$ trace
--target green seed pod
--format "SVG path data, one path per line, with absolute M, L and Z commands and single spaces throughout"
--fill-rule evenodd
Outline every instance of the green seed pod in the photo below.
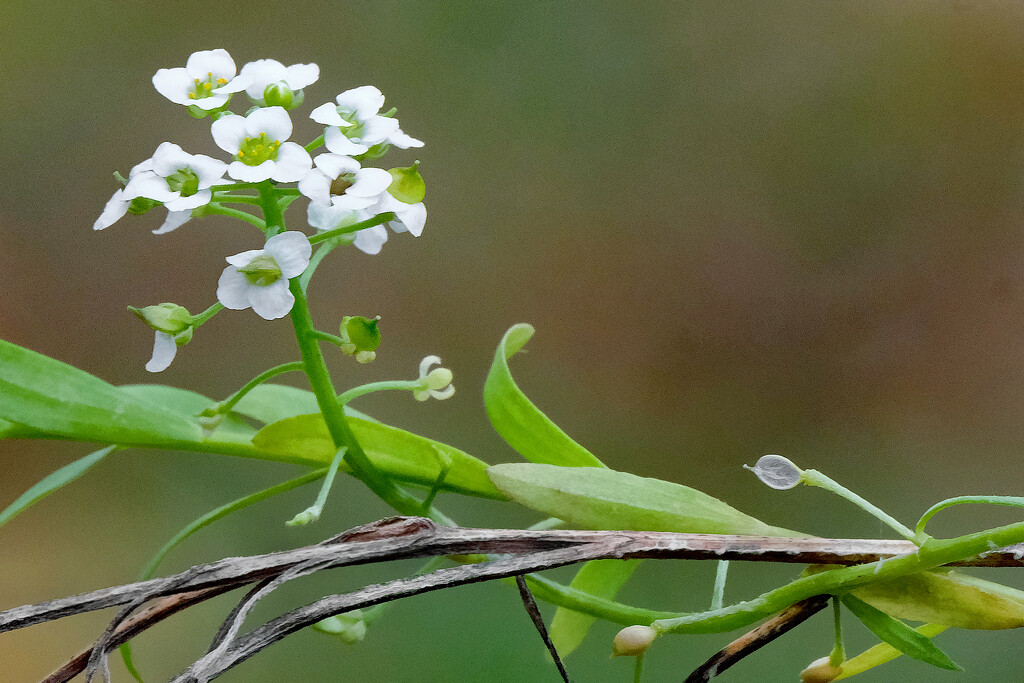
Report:
M 393 168 L 388 170 L 393 180 L 387 191 L 396 199 L 407 204 L 416 204 L 424 200 L 425 194 L 425 182 L 418 170 L 419 160 L 411 166 Z
M 373 319 L 360 316 L 346 316 L 341 320 L 339 336 L 345 343 L 341 348 L 344 353 L 354 356 L 362 363 L 370 362 L 377 356 L 374 352 L 381 342 L 381 335 L 378 328 L 379 316 Z
M 140 308 L 128 306 L 128 310 L 137 316 L 153 329 L 176 337 L 181 334 L 191 329 L 192 317 L 187 309 L 174 303 L 164 303 Z M 178 344 L 180 346 L 191 340 L 191 334 L 188 338 Z

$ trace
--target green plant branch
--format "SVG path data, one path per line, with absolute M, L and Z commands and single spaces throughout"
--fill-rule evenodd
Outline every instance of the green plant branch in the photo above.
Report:
M 347 226 L 345 226 L 322 232 L 308 239 L 312 245 L 340 236 L 356 232 L 371 227 L 385 223 L 394 219 L 396 215 L 392 212 L 385 212 L 366 220 Z
M 227 413 L 248 393 L 257 386 L 275 377 L 285 373 L 304 370 L 304 364 L 300 361 L 294 361 L 276 366 L 265 371 L 252 379 L 230 397 L 218 403 L 215 407 L 203 413 L 212 415 Z
M 264 221 L 256 216 L 244 211 L 223 206 L 212 201 L 201 209 L 203 215 L 222 215 L 236 218 L 242 220 L 255 226 L 263 230 L 267 229 Z

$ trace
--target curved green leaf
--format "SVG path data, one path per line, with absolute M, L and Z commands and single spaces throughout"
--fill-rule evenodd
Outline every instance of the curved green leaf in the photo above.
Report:
M 604 467 L 603 463 L 586 449 L 570 438 L 527 398 L 513 380 L 506 361 L 518 352 L 534 334 L 534 329 L 531 325 L 523 323 L 515 325 L 508 330 L 499 344 L 484 386 L 484 401 L 487 413 L 492 425 L 502 438 L 526 459 L 535 463 L 580 467 Z
M 897 649 L 884 642 L 875 645 L 860 654 L 845 661 L 841 664 L 842 673 L 834 680 L 839 681 L 864 672 L 898 658 L 902 653 Z M 932 638 L 948 629 L 946 625 L 930 624 L 924 624 L 913 630 L 926 637 Z
M 937 667 L 950 670 L 963 670 L 955 663 L 927 637 L 916 631 L 905 624 L 851 595 L 847 594 L 842 597 L 843 604 L 880 639 L 907 655 Z
M 439 453 L 451 459 L 452 466 L 439 488 L 468 495 L 499 499 L 505 498 L 489 481 L 486 474 L 487 464 L 451 446 L 387 425 L 350 416 L 348 424 L 372 463 L 393 478 L 430 487 L 434 485 L 441 472 L 442 465 Z M 285 456 L 300 454 L 329 464 L 337 450 L 320 413 L 285 418 L 267 425 L 253 437 L 253 444 L 264 452 Z
M 0 418 L 27 426 L 49 436 L 75 440 L 109 442 L 124 444 L 171 445 L 175 442 L 200 440 L 203 432 L 198 424 L 162 409 L 157 405 L 117 388 L 88 373 L 56 360 L 0 339 Z
M 635 530 L 780 536 L 796 537 L 802 534 L 763 523 L 700 491 L 678 484 L 600 468 L 559 467 L 552 465 L 522 463 L 496 465 L 487 469 L 487 474 L 498 489 L 521 504 L 579 527 L 595 529 Z
M 570 584 L 571 588 L 596 597 L 612 600 L 642 562 L 642 560 L 595 560 L 584 563 Z M 582 642 L 597 617 L 558 606 L 549 628 L 549 635 L 557 651 L 564 657 L 573 652 Z
M 201 394 L 176 387 L 161 385 L 125 385 L 120 388 L 134 396 L 147 400 L 168 410 L 186 420 L 194 420 L 199 424 L 197 416 L 204 410 L 215 406 L 216 402 Z M 222 437 L 230 435 L 238 439 L 251 439 L 258 431 L 235 414 L 222 415 L 221 420 L 210 433 L 210 437 Z
M 0 527 L 29 507 L 80 477 L 117 448 L 116 446 L 109 446 L 92 453 L 57 470 L 44 478 L 30 488 L 11 504 L 0 512 Z

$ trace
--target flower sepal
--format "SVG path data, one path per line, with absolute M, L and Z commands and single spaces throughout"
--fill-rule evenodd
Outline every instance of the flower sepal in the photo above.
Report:
M 174 336 L 189 331 L 189 338 L 179 343 L 179 346 L 191 340 L 192 316 L 186 308 L 177 304 L 168 302 L 139 308 L 128 305 L 127 309 L 145 322 L 153 330 Z
M 416 204 L 423 201 L 425 194 L 425 181 L 417 169 L 420 163 L 417 159 L 410 167 L 398 167 L 387 170 L 393 179 L 387 190 L 395 199 L 407 204 Z
M 358 362 L 365 364 L 373 361 L 376 357 L 375 349 L 381 344 L 381 336 L 378 326 L 380 316 L 371 319 L 361 316 L 346 316 L 341 320 L 339 337 L 345 342 L 340 347 L 343 353 L 353 356 Z

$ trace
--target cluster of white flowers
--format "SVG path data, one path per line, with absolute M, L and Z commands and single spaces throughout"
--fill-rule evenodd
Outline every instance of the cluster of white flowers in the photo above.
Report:
M 327 151 L 313 159 L 305 146 L 289 140 L 293 133 L 290 112 L 305 100 L 303 89 L 317 81 L 320 68 L 314 64 L 285 65 L 273 59 L 254 60 L 238 70 L 227 50 L 195 51 L 183 67 L 158 70 L 152 80 L 157 91 L 172 102 L 186 106 L 195 118 L 211 117 L 213 142 L 232 158 L 226 161 L 201 154 L 191 154 L 169 141 L 161 144 L 151 158 L 136 165 L 107 203 L 93 228 L 102 231 L 128 213 L 141 214 L 161 204 L 169 213 L 155 234 L 173 231 L 194 216 L 229 211 L 220 207 L 218 196 L 239 187 L 250 188 L 259 183 L 298 183 L 298 192 L 310 199 L 307 215 L 309 225 L 321 232 L 348 227 L 390 211 L 395 217 L 385 223 L 356 231 L 349 239 L 366 254 L 377 254 L 387 240 L 388 230 L 420 236 L 426 219 L 421 178 L 418 193 L 402 191 L 401 172 L 416 168 L 388 170 L 364 167 L 361 162 L 381 157 L 391 147 L 406 149 L 424 145 L 401 130 L 393 111 L 381 113 L 385 97 L 375 86 L 356 87 L 313 109 L 309 118 L 324 126 L 322 142 Z M 269 321 L 287 315 L 295 302 L 287 282 L 308 268 L 312 249 L 306 234 L 294 230 L 275 235 L 271 230 L 263 247 L 229 256 L 217 289 L 218 300 L 226 309 L 250 309 Z M 157 372 L 169 366 L 177 347 L 191 339 L 191 327 L 187 335 L 174 336 L 158 329 L 154 356 L 147 368 Z M 228 111 L 233 96 L 244 91 L 252 107 L 244 116 Z

